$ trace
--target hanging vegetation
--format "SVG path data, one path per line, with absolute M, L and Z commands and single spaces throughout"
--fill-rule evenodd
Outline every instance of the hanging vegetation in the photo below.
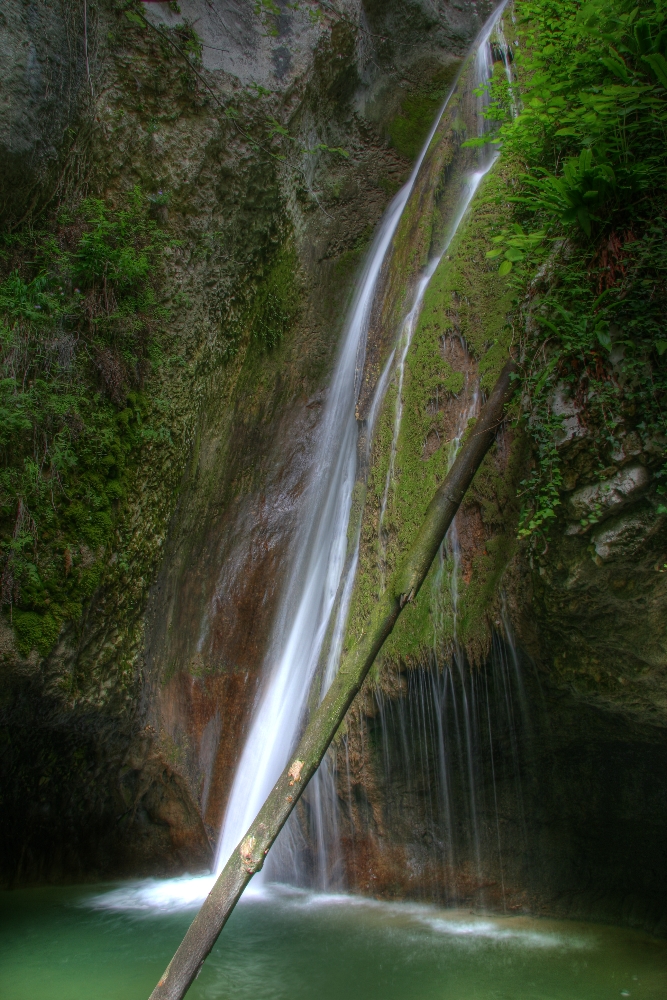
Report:
M 515 287 L 517 326 L 526 330 L 525 406 L 538 460 L 530 477 L 522 485 L 523 505 L 520 536 L 545 531 L 556 512 L 562 480 L 557 446 L 562 436 L 563 412 L 554 403 L 557 385 L 595 431 L 599 469 L 609 467 L 621 426 L 638 434 L 645 448 L 659 458 L 658 476 L 665 476 L 667 349 L 664 318 L 667 302 L 667 216 L 665 194 L 667 163 L 667 10 L 662 0 L 578 3 L 574 0 L 519 0 L 515 6 L 518 40 L 514 53 L 515 85 L 504 71 L 496 73 L 490 87 L 493 100 L 488 114 L 497 124 L 493 141 L 502 143 L 502 156 L 516 182 L 509 193 L 514 222 L 494 235 L 487 257 L 499 259 L 499 270 Z
M 100 200 L 89 199 L 74 213 L 61 213 L 54 228 L 3 237 L 0 261 L 5 276 L 0 284 L 0 450 L 0 565 L 2 605 L 9 606 L 20 649 L 25 655 L 35 646 L 43 655 L 50 649 L 65 619 L 79 617 L 83 602 L 95 589 L 102 567 L 101 554 L 110 541 L 116 516 L 125 495 L 127 472 L 141 443 L 158 432 L 145 423 L 147 408 L 144 386 L 159 347 L 159 328 L 164 315 L 157 298 L 161 256 L 170 239 L 151 217 L 150 200 L 135 188 L 127 206 L 115 210 Z

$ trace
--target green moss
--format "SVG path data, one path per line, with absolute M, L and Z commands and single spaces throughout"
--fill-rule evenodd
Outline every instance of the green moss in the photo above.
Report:
M 62 620 L 55 617 L 51 614 L 42 615 L 32 612 L 23 612 L 19 610 L 13 614 L 13 623 L 19 649 L 23 656 L 27 656 L 35 647 L 41 655 L 46 655 L 55 643 L 61 628 Z
M 155 412 L 142 384 L 150 372 L 152 347 L 161 358 L 166 354 L 158 343 L 167 314 L 157 301 L 164 251 L 173 243 L 150 217 L 150 202 L 135 188 L 124 207 L 116 208 L 89 198 L 75 210 L 61 211 L 42 231 L 28 227 L 4 238 L 0 248 L 0 459 L 0 572 L 5 613 L 13 620 L 19 649 L 25 653 L 33 646 L 45 655 L 63 620 L 76 617 L 100 580 L 104 550 L 109 550 L 142 447 L 163 435 L 163 413 Z
M 512 293 L 505 279 L 499 276 L 496 262 L 486 260 L 489 232 L 506 218 L 507 179 L 498 171 L 494 171 L 486 180 L 471 207 L 467 223 L 461 226 L 445 258 L 441 263 L 426 292 L 419 328 L 431 331 L 431 339 L 458 332 L 463 336 L 468 347 L 479 361 L 482 388 L 487 391 L 492 387 L 506 358 L 511 335 L 506 321 L 512 306 Z
M 463 390 L 465 383 L 465 378 L 463 374 L 452 370 L 449 375 L 445 374 L 442 380 L 442 385 L 445 391 L 453 395 L 457 395 Z
M 301 294 L 298 278 L 298 260 L 294 248 L 290 246 L 281 249 L 258 288 L 252 310 L 250 322 L 254 336 L 265 348 L 274 348 L 292 328 L 298 316 Z
M 444 338 L 461 336 L 478 368 L 482 387 L 488 392 L 506 358 L 512 335 L 506 320 L 512 304 L 507 283 L 497 275 L 497 267 L 485 257 L 490 228 L 499 224 L 506 212 L 506 179 L 498 172 L 492 174 L 477 194 L 467 218 L 437 270 L 426 293 L 420 318 L 406 361 L 403 386 L 403 414 L 396 449 L 395 465 L 384 517 L 380 526 L 381 503 L 385 494 L 395 416 L 396 385 L 390 386 L 378 419 L 363 522 L 359 570 L 350 618 L 350 638 L 358 637 L 378 595 L 415 536 L 431 498 L 446 474 L 450 458 L 451 417 L 460 405 L 453 398 L 465 390 L 465 375 L 443 356 Z M 499 468 L 495 448 L 487 456 L 466 499 L 467 508 L 461 514 L 480 526 L 486 540 L 473 562 L 468 585 L 461 578 L 456 616 L 457 637 L 473 658 L 480 658 L 488 641 L 488 612 L 514 545 L 516 512 L 514 483 L 521 450 L 518 442 L 511 450 L 507 466 Z M 455 568 L 444 559 L 432 569 L 415 602 L 406 608 L 382 651 L 385 662 L 420 662 L 435 647 L 445 652 L 452 646 L 455 620 L 449 581 Z M 413 236 L 420 231 L 408 226 Z
M 411 161 L 417 157 L 433 125 L 434 118 L 448 91 L 457 68 L 457 64 L 453 63 L 438 71 L 427 85 L 416 89 L 407 95 L 402 102 L 399 112 L 388 126 L 388 133 L 392 144 L 400 155 Z

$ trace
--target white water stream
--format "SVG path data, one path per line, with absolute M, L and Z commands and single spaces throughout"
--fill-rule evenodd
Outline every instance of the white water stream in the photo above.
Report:
M 304 503 L 298 546 L 267 658 L 271 667 L 260 697 L 230 795 L 216 857 L 216 872 L 220 872 L 259 810 L 289 758 L 302 723 L 325 640 L 337 604 L 320 696 L 324 695 L 337 670 L 357 563 L 358 537 L 354 544 L 354 556 L 346 562 L 349 518 L 357 469 L 358 429 L 355 412 L 363 372 L 368 328 L 378 280 L 395 232 L 436 129 L 456 88 L 455 84 L 438 115 L 410 177 L 391 204 L 380 225 L 362 273 L 346 327 L 319 434 L 317 466 Z M 399 386 L 402 382 L 405 360 L 421 309 L 425 290 L 452 240 L 483 176 L 488 172 L 498 154 L 484 149 L 479 167 L 464 179 L 455 211 L 440 253 L 431 260 L 417 286 L 412 307 L 402 327 L 399 345 Z M 491 77 L 492 61 L 489 39 L 501 15 L 502 7 L 493 14 L 476 40 L 471 88 L 482 87 Z M 394 359 L 393 352 L 378 385 L 367 421 L 367 440 L 371 440 L 374 421 Z M 478 135 L 483 133 L 483 97 L 478 97 Z M 396 423 L 400 427 L 400 391 L 399 387 Z
M 359 278 L 318 433 L 315 468 L 302 504 L 293 558 L 271 638 L 262 684 L 234 779 L 217 848 L 214 875 L 146 882 L 108 894 L 116 907 L 122 900 L 129 908 L 177 908 L 201 902 L 250 825 L 287 762 L 301 731 L 318 668 L 322 675 L 320 697 L 337 671 L 356 568 L 359 538 L 348 541 L 348 526 L 357 471 L 358 427 L 355 412 L 364 366 L 367 334 L 378 281 L 401 216 L 411 194 L 432 139 L 456 87 L 456 82 L 441 110 L 407 183 L 392 201 L 380 225 Z M 429 282 L 451 242 L 481 180 L 493 164 L 496 155 L 481 150 L 475 170 L 464 176 L 441 249 L 420 277 L 409 312 L 401 328 L 398 347 L 391 356 L 380 379 L 367 421 L 367 440 L 372 438 L 373 421 L 398 356 L 398 388 L 392 463 L 401 419 L 401 391 L 405 361 Z M 473 47 L 473 88 L 487 83 L 493 69 L 489 40 L 501 16 L 503 3 L 486 23 Z M 315 785 L 316 812 L 325 810 L 324 787 Z M 291 854 L 289 825 L 281 835 L 286 853 Z M 482 99 L 478 97 L 478 134 L 483 130 Z M 264 876 L 263 872 L 252 881 L 256 888 Z
M 475 167 L 458 178 L 459 190 L 450 211 L 438 252 L 432 256 L 416 285 L 411 306 L 401 326 L 397 346 L 391 354 L 380 379 L 373 403 L 368 436 L 370 442 L 375 416 L 392 376 L 396 383 L 396 396 L 389 462 L 378 520 L 379 559 L 382 589 L 386 583 L 384 576 L 386 549 L 383 527 L 395 472 L 395 462 L 403 413 L 403 386 L 406 360 L 418 323 L 427 289 L 447 252 L 482 180 L 497 159 L 498 149 L 487 145 L 477 152 Z M 311 811 L 316 853 L 315 879 L 321 888 L 336 887 L 335 870 L 340 859 L 338 841 L 336 784 L 330 758 L 326 757 L 312 784 Z M 490 40 L 494 35 L 495 47 L 500 49 L 508 80 L 511 84 L 508 49 L 501 26 L 503 4 L 491 17 L 478 37 L 473 48 L 473 64 L 466 89 L 475 96 L 476 135 L 482 136 L 487 127 L 484 112 L 489 97 L 481 91 L 493 72 L 493 57 Z M 471 396 L 469 404 L 461 409 L 454 438 L 449 444 L 449 468 L 453 463 L 469 421 L 478 412 L 480 400 L 479 388 L 476 384 L 470 394 L 467 383 L 463 396 Z M 458 593 L 458 577 L 460 569 L 460 549 L 454 523 L 448 534 L 447 547 L 452 550 L 454 565 L 450 580 L 455 617 Z M 341 646 L 355 571 L 344 589 L 350 591 L 347 603 L 341 602 L 344 612 L 340 637 Z M 420 159 L 424 158 L 432 137 L 456 89 L 456 83 L 441 111 Z M 334 674 L 330 658 L 327 674 L 330 682 Z M 297 874 L 294 856 L 290 875 L 293 880 Z M 354 560 L 356 570 L 359 540 L 357 536 Z M 442 549 L 439 562 L 444 565 Z M 340 644 L 336 649 L 337 658 L 340 654 Z

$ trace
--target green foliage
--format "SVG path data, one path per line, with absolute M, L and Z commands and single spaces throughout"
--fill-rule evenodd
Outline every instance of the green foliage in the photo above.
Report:
M 156 291 L 167 237 L 150 217 L 150 202 L 136 189 L 127 206 L 115 210 L 99 200 L 89 199 L 72 215 L 61 214 L 51 229 L 5 237 L 0 252 L 0 370 L 0 554 L 1 604 L 9 605 L 20 649 L 25 653 L 35 646 L 43 655 L 54 642 L 63 619 L 76 617 L 99 581 L 102 554 L 109 546 L 117 513 L 125 495 L 127 472 L 142 441 L 153 431 L 145 425 L 147 404 L 143 388 L 163 311 L 157 306 Z
M 524 406 L 535 447 L 536 467 L 520 489 L 524 505 L 520 528 L 522 537 L 546 529 L 557 513 L 562 485 L 559 449 L 562 419 L 553 409 L 557 391 L 578 410 L 589 425 L 601 470 L 609 466 L 620 426 L 631 427 L 650 448 L 664 447 L 667 425 L 663 411 L 667 380 L 664 316 L 667 305 L 667 277 L 665 179 L 667 175 L 667 42 L 666 5 L 660 0 L 579 3 L 574 0 L 517 0 L 515 7 L 520 37 L 513 63 L 521 91 L 520 112 L 515 113 L 519 86 L 508 86 L 505 74 L 493 74 L 489 118 L 496 122 L 492 140 L 501 143 L 503 160 L 520 180 L 507 199 L 514 207 L 514 223 L 494 235 L 487 257 L 500 259 L 499 274 L 505 276 L 516 294 L 518 326 L 527 330 L 525 345 Z
M 634 0 L 594 1 L 583 6 L 574 0 L 519 0 L 516 7 L 523 30 L 522 44 L 515 55 L 522 86 L 522 109 L 516 118 L 505 93 L 496 92 L 490 116 L 505 119 L 496 138 L 502 141 L 504 153 L 529 168 L 523 179 L 526 190 L 517 198 L 529 211 L 569 227 L 580 227 L 586 235 L 591 235 L 593 223 L 609 224 L 611 214 L 625 213 L 635 200 L 663 190 L 667 155 L 667 95 L 661 74 L 666 46 L 665 11 L 662 0 L 635 5 Z
M 545 230 L 539 230 L 533 233 L 525 233 L 523 229 L 519 224 L 515 223 L 509 228 L 503 228 L 500 234 L 492 238 L 491 242 L 497 246 L 485 254 L 488 259 L 493 259 L 502 255 L 504 259 L 500 264 L 499 273 L 502 277 L 509 274 L 515 264 L 524 261 L 527 255 L 540 248 L 544 240 Z
M 561 504 L 560 491 L 563 485 L 563 478 L 556 444 L 558 433 L 561 429 L 562 421 L 554 415 L 547 399 L 538 391 L 533 393 L 534 403 L 529 424 L 536 449 L 536 464 L 527 478 L 521 482 L 518 495 L 523 502 L 517 532 L 519 538 L 526 538 L 536 532 L 547 532 L 551 519 L 556 518 L 556 510 Z

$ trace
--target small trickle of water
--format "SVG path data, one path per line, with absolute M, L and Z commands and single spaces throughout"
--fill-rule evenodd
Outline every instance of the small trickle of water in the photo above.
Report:
M 352 886 L 365 872 L 364 864 L 357 874 L 355 851 L 374 841 L 377 867 L 382 870 L 385 850 L 390 870 L 396 841 L 408 846 L 411 894 L 457 906 L 473 892 L 476 906 L 505 907 L 505 841 L 501 835 L 498 787 L 514 818 L 511 848 L 514 853 L 527 843 L 523 806 L 521 772 L 530 734 L 530 719 L 520 713 L 523 680 L 515 652 L 505 639 L 495 634 L 489 663 L 472 671 L 463 658 L 433 659 L 421 668 L 407 671 L 390 695 L 378 688 L 374 697 L 377 712 L 373 717 L 358 716 L 347 739 L 353 742 L 357 770 L 337 787 L 345 805 L 343 826 Z M 373 821 L 360 805 L 364 791 L 375 796 Z M 378 840 L 373 831 L 380 825 L 387 835 Z M 486 899 L 484 885 L 493 885 L 493 897 Z

